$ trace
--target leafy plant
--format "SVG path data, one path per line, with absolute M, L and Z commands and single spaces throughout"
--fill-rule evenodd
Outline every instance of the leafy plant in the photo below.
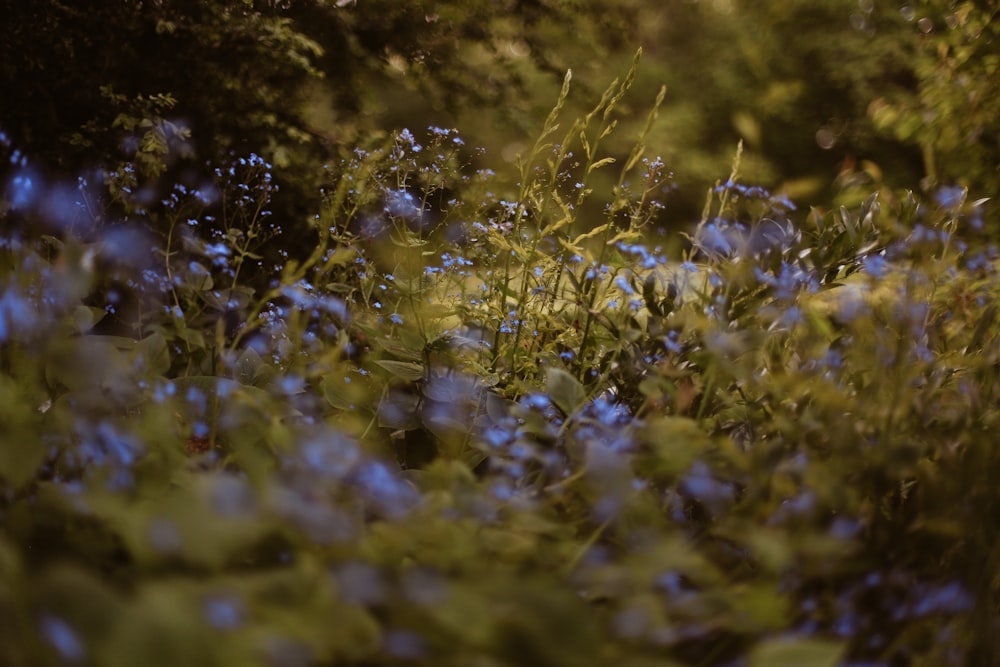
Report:
M 40 198 L 8 196 L 0 210 L 4 231 L 0 257 L 0 609 L 3 664 L 214 665 L 411 664 L 942 665 L 990 664 L 996 660 L 996 454 L 989 436 L 997 425 L 997 249 L 979 221 L 987 202 L 949 188 L 927 203 L 915 195 L 871 196 L 856 208 L 800 213 L 788 198 L 742 182 L 739 151 L 729 177 L 712 189 L 679 254 L 658 246 L 646 230 L 660 211 L 670 171 L 645 149 L 664 95 L 658 96 L 628 158 L 618 164 L 604 151 L 635 76 L 638 59 L 580 120 L 565 120 L 571 76 L 535 142 L 509 178 L 470 165 L 475 158 L 455 129 L 402 130 L 363 147 L 329 172 L 308 253 L 273 265 L 258 249 L 272 234 L 273 166 L 257 154 L 232 158 L 204 188 L 174 187 L 154 211 L 132 204 L 129 221 L 145 230 L 122 244 L 119 229 L 82 242 L 69 224 L 47 237 L 33 225 L 97 203 L 80 180 L 56 212 Z M 86 303 L 110 270 L 139 296 L 125 337 L 99 333 L 106 310 Z

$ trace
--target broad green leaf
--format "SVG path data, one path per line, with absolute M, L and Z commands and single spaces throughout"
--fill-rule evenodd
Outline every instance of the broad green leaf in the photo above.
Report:
M 167 373 L 171 364 L 170 356 L 165 337 L 158 333 L 154 333 L 139 341 L 136 346 L 136 350 L 139 356 L 144 362 L 146 371 L 155 375 L 163 375 Z
M 340 410 L 352 410 L 356 408 L 354 392 L 352 390 L 352 385 L 347 382 L 347 378 L 341 374 L 332 374 L 324 377 L 321 383 L 321 387 L 324 397 L 331 406 Z
M 253 385 L 256 373 L 262 362 L 260 355 L 253 348 L 246 348 L 240 355 L 235 364 L 234 373 L 235 379 L 242 384 L 247 385 Z
M 442 303 L 432 303 L 422 307 L 420 314 L 423 319 L 443 319 L 455 315 L 455 307 Z
M 780 638 L 763 641 L 753 649 L 750 656 L 749 667 L 836 667 L 845 649 L 843 643 L 817 639 L 791 638 Z
M 73 312 L 72 317 L 75 329 L 77 333 L 86 333 L 105 317 L 107 313 L 104 309 L 79 305 Z
M 387 352 L 395 356 L 410 360 L 412 362 L 420 362 L 424 356 L 422 354 L 423 344 L 422 340 L 417 344 L 410 346 L 401 345 L 394 342 L 379 339 L 376 332 L 372 332 L 371 338 L 375 344 Z
M 178 337 L 196 350 L 200 350 L 206 347 L 205 339 L 203 333 L 197 329 L 185 328 L 180 328 L 177 333 Z
M 399 378 L 408 381 L 417 381 L 423 379 L 424 375 L 424 370 L 423 365 L 418 363 L 390 360 L 377 360 L 375 363 Z
M 273 365 L 265 363 L 261 363 L 255 370 L 251 382 L 254 387 L 262 388 L 266 388 L 274 378 L 277 371 Z
M 493 391 L 489 391 L 486 395 L 486 413 L 493 421 L 499 421 L 510 414 L 510 410 L 516 405 L 513 401 L 504 398 Z
M 551 400 L 567 415 L 571 415 L 584 404 L 586 397 L 586 392 L 582 384 L 568 372 L 559 368 L 548 368 L 546 375 L 546 390 Z
M 48 383 L 53 386 L 63 385 L 72 391 L 91 391 L 95 389 L 134 392 L 135 388 L 131 378 L 133 359 L 130 353 L 135 350 L 137 342 L 130 338 L 111 336 L 85 336 L 57 341 L 48 350 L 45 372 Z

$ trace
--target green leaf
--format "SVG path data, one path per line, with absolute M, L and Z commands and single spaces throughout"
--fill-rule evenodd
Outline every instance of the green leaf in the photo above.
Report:
M 51 385 L 61 384 L 72 391 L 91 392 L 96 389 L 112 386 L 131 392 L 130 370 L 132 366 L 131 352 L 135 350 L 137 343 L 134 339 L 112 336 L 85 336 L 55 342 L 49 349 L 45 368 L 46 380 Z
M 486 392 L 486 412 L 490 419 L 495 421 L 499 421 L 509 415 L 511 410 L 516 404 L 512 401 L 501 396 L 493 391 Z
M 643 451 L 635 458 L 635 466 L 638 473 L 645 477 L 668 481 L 685 472 L 691 465 L 711 444 L 711 437 L 693 420 L 685 417 L 667 416 L 649 420 L 638 434 L 644 446 Z
M 341 374 L 326 375 L 321 382 L 321 390 L 325 398 L 330 405 L 340 410 L 354 410 L 356 407 L 355 398 L 350 390 L 352 386 L 346 382 L 346 378 Z
M 246 348 L 240 355 L 236 362 L 234 370 L 234 378 L 243 385 L 253 385 L 256 373 L 262 362 L 260 355 L 253 348 Z
M 150 373 L 156 375 L 165 375 L 168 371 L 171 365 L 171 361 L 165 337 L 157 332 L 137 342 L 136 350 L 144 362 L 146 370 Z
M 72 317 L 76 333 L 84 334 L 88 331 L 106 316 L 106 311 L 100 308 L 79 305 L 73 312 Z
M 252 386 L 259 388 L 266 388 L 273 380 L 277 371 L 273 365 L 265 363 L 261 363 L 255 370 L 251 382 Z
M 470 425 L 456 420 L 444 415 L 430 415 L 424 414 L 421 421 L 425 428 L 439 440 L 442 453 L 451 458 L 457 458 L 462 454 L 464 449 L 463 445 L 469 433 Z
M 817 639 L 797 639 L 779 638 L 765 641 L 757 645 L 751 653 L 749 667 L 835 667 L 844 652 L 843 643 Z
M 440 303 L 432 303 L 423 307 L 419 314 L 425 319 L 443 319 L 455 315 L 456 309 L 451 305 Z
M 375 363 L 399 378 L 408 381 L 417 381 L 423 379 L 424 375 L 424 369 L 422 364 L 411 362 L 407 362 L 391 360 L 377 360 Z
M 586 400 L 586 392 L 582 384 L 568 372 L 559 368 L 548 368 L 546 376 L 546 391 L 551 399 L 566 415 L 570 415 L 580 408 Z
M 376 345 L 387 352 L 395 356 L 410 360 L 413 362 L 420 362 L 423 357 L 423 341 L 414 341 L 415 345 L 401 345 L 391 341 L 382 340 L 376 337 L 378 335 L 376 331 L 372 330 L 366 332 Z

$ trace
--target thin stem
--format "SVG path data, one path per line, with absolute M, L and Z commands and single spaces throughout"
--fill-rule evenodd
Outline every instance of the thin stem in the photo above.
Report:
M 517 203 L 514 213 L 511 238 L 513 243 L 517 243 L 520 238 L 522 220 L 526 212 L 525 203 L 531 188 L 531 167 L 548 144 L 543 143 L 558 127 L 557 121 L 568 97 L 573 70 L 567 70 L 557 101 L 544 122 L 542 130 L 525 161 L 519 161 L 521 180 Z M 513 268 L 513 251 L 508 249 L 505 257 L 502 281 L 494 286 L 493 291 L 495 295 L 497 312 L 500 320 L 495 331 L 491 353 L 491 370 L 495 370 L 501 353 L 500 346 L 503 324 L 507 312 L 505 287 L 509 285 Z

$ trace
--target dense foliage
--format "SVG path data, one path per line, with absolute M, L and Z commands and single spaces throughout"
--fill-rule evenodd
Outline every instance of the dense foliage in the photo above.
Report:
M 90 83 L 64 83 L 72 121 L 37 116 L 4 110 L 0 149 L 6 168 L 0 210 L 0 663 L 6 665 L 720 665 L 728 667 L 987 665 L 1000 657 L 996 510 L 1000 461 L 990 435 L 1000 428 L 1000 259 L 989 201 L 965 185 L 990 187 L 990 144 L 960 140 L 945 152 L 947 129 L 902 122 L 930 104 L 950 109 L 956 126 L 987 132 L 996 118 L 958 111 L 996 72 L 974 40 L 961 93 L 920 69 L 951 51 L 924 54 L 909 97 L 886 94 L 871 122 L 932 149 L 936 170 L 921 194 L 852 180 L 834 194 L 850 205 L 804 211 L 783 194 L 743 181 L 763 155 L 750 137 L 708 195 L 698 222 L 666 239 L 654 233 L 670 217 L 676 181 L 656 142 L 678 108 L 663 89 L 643 101 L 640 60 L 579 113 L 569 73 L 541 129 L 504 173 L 452 127 L 356 133 L 354 149 L 306 178 L 294 176 L 322 153 L 277 150 L 302 128 L 291 93 L 308 96 L 314 72 L 333 72 L 335 48 L 386 55 L 390 67 L 457 54 L 446 27 L 474 36 L 473 17 L 456 3 L 434 3 L 434 21 L 422 3 L 370 3 L 371 15 L 348 3 L 128 3 L 67 25 L 74 3 L 5 4 L 52 31 L 51 54 L 16 29 L 0 70 L 9 79 L 87 45 L 100 53 L 105 29 L 138 36 L 136 49 L 178 48 L 178 62 L 204 63 L 198 85 L 170 71 L 152 88 L 127 88 L 99 67 Z M 483 49 L 544 34 L 542 17 L 581 3 L 483 3 Z M 475 59 L 424 83 L 474 106 Z M 772 3 L 744 14 L 769 24 L 797 16 L 801 3 Z M 300 220 L 275 203 L 290 183 L 310 199 Z M 965 28 L 996 11 L 989 3 L 951 3 Z M 248 61 L 238 74 L 220 52 L 242 44 Z M 359 89 L 345 72 L 341 104 Z M 201 104 L 176 123 L 172 108 Z M 423 15 L 429 32 L 403 30 Z M 968 183 L 950 176 L 967 159 Z M 514 91 L 500 76 L 495 96 Z
M 6 35 L 0 46 L 0 91 L 19 102 L 0 107 L 0 126 L 18 150 L 33 157 L 34 168 L 72 178 L 86 169 L 93 183 L 109 171 L 133 168 L 127 175 L 144 206 L 152 206 L 176 182 L 192 188 L 203 184 L 213 168 L 237 155 L 259 154 L 282 169 L 276 176 L 284 188 L 275 201 L 280 215 L 299 217 L 312 208 L 317 176 L 330 155 L 378 129 L 380 120 L 397 121 L 416 106 L 414 98 L 431 99 L 442 112 L 472 106 L 503 107 L 509 121 L 520 119 L 525 76 L 542 71 L 565 70 L 567 34 L 587 49 L 588 57 L 619 44 L 634 21 L 632 3 L 546 1 L 540 2 L 415 2 L 320 0 L 121 1 L 106 3 L 3 0 L 0 4 Z M 16 171 L 6 164 L 0 166 L 0 179 Z
M 929 194 L 942 185 L 960 183 L 975 191 L 994 193 L 1000 186 L 1000 152 L 996 88 L 1000 87 L 997 54 L 1000 4 L 995 1 L 919 0 L 908 2 L 837 0 L 750 2 L 696 1 L 658 3 L 658 10 L 646 18 L 642 39 L 649 54 L 642 83 L 650 96 L 666 80 L 670 93 L 657 141 L 678 177 L 685 204 L 699 208 L 701 186 L 716 180 L 738 137 L 746 143 L 744 166 L 748 178 L 811 200 L 858 205 L 875 188 L 909 188 Z

